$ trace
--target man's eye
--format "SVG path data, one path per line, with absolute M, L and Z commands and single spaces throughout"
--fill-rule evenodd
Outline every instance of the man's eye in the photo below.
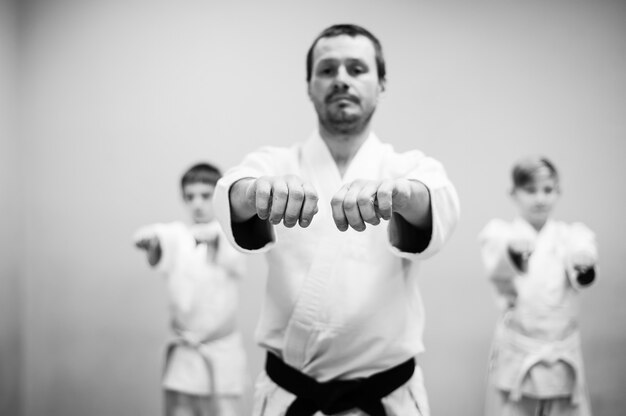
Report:
M 351 68 L 351 72 L 356 75 L 358 75 L 362 74 L 366 72 L 364 68 L 360 66 L 356 66 Z

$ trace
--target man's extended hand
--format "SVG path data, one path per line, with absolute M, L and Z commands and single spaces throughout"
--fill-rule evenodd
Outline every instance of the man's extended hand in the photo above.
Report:
M 283 176 L 264 176 L 255 179 L 251 178 L 243 179 L 235 183 L 231 191 L 231 206 L 233 210 L 234 221 L 244 221 L 256 215 L 263 220 L 268 220 L 275 225 L 282 221 L 286 227 L 291 228 L 297 223 L 302 227 L 307 227 L 311 222 L 313 217 L 318 211 L 317 203 L 319 198 L 316 191 L 311 185 L 295 175 L 287 175 Z
M 365 230 L 366 224 L 379 225 L 381 218 L 388 221 L 394 212 L 399 213 L 414 225 L 418 225 L 429 213 L 429 205 L 428 192 L 422 183 L 405 179 L 390 179 L 381 181 L 363 180 L 357 180 L 342 187 L 333 197 L 331 201 L 332 215 L 338 229 L 345 232 L 350 226 L 357 231 Z

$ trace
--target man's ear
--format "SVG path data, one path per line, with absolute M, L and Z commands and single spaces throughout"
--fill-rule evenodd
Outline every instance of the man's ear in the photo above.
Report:
M 385 92 L 386 88 L 386 80 L 379 80 L 379 89 L 380 93 L 381 93 Z

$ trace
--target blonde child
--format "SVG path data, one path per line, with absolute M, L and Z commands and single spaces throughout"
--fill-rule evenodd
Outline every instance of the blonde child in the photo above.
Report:
M 479 236 L 484 264 L 489 278 L 494 285 L 503 312 L 496 329 L 490 361 L 486 416 L 533 416 L 591 416 L 584 374 L 578 322 L 580 292 L 594 281 L 597 261 L 597 249 L 594 235 L 585 225 L 578 223 L 569 224 L 551 219 L 551 214 L 560 196 L 559 176 L 555 167 L 548 159 L 541 157 L 530 157 L 520 160 L 514 167 L 512 173 L 513 186 L 511 195 L 520 215 L 511 222 L 495 219 L 488 223 Z
M 167 348 L 164 369 L 163 384 L 166 415 L 223 416 L 240 415 L 241 397 L 245 386 L 246 359 L 242 344 L 242 338 L 236 327 L 238 300 L 238 280 L 244 272 L 245 260 L 226 240 L 213 214 L 212 199 L 215 184 L 221 176 L 219 170 L 210 164 L 201 163 L 191 167 L 181 178 L 182 197 L 191 219 L 191 224 L 180 222 L 154 224 L 139 229 L 134 236 L 135 245 L 146 252 L 149 264 L 167 277 L 172 329 L 175 336 Z

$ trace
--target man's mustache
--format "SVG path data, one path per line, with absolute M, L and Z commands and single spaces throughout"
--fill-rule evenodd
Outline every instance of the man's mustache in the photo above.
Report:
M 328 103 L 338 100 L 344 99 L 352 102 L 356 104 L 360 104 L 360 100 L 359 98 L 355 96 L 350 94 L 342 93 L 335 92 L 330 94 L 326 97 L 325 102 Z

